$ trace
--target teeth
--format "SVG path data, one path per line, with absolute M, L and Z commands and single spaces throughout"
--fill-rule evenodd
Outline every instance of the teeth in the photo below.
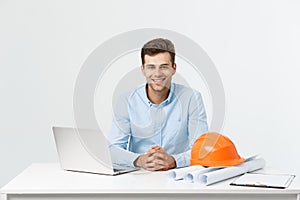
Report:
M 154 82 L 162 82 L 164 80 L 160 79 L 153 79 Z

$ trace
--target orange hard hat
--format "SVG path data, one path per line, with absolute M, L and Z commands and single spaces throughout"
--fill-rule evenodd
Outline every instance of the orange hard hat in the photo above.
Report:
M 191 156 L 190 165 L 200 165 L 208 167 L 223 166 L 232 166 L 237 165 L 245 161 L 245 159 L 240 157 L 237 152 L 235 146 L 231 140 L 225 136 L 216 132 L 209 132 L 200 136 L 194 143 L 191 152 Z

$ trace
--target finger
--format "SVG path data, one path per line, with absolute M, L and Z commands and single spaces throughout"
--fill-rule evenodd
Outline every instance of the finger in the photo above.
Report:
M 163 155 L 161 156 L 153 156 L 149 157 L 148 162 L 148 164 L 152 163 L 150 164 L 152 165 L 148 165 L 157 169 L 166 168 L 168 168 L 170 163 L 168 162 L 167 158 Z M 158 155 L 157 153 L 156 155 Z
M 167 167 L 168 168 L 174 168 L 175 162 L 174 158 L 166 153 L 162 152 L 157 152 L 152 155 L 154 161 L 152 162 L 157 162 L 159 164 Z
M 166 153 L 158 151 L 158 152 L 153 153 L 151 156 L 152 157 L 156 158 L 154 159 L 166 160 L 168 155 Z
M 162 149 L 164 149 L 159 146 L 152 146 L 152 148 L 146 152 L 146 154 L 150 154 L 160 150 Z
M 154 171 L 158 170 L 164 166 L 159 165 L 155 162 L 147 162 L 145 165 L 145 169 L 150 171 Z
M 165 156 L 157 154 L 153 154 L 146 159 L 146 163 L 152 163 L 160 165 L 165 165 L 167 164 L 167 160 Z
M 173 168 L 177 165 L 174 165 L 174 161 L 173 157 L 172 157 L 165 152 L 164 151 L 163 149 L 160 150 L 155 152 L 151 154 L 144 155 L 145 159 L 145 169 L 151 171 L 163 170 L 167 170 L 171 168 Z
M 152 163 L 147 163 L 145 167 L 146 170 L 153 171 L 163 170 L 166 169 L 166 166 L 159 164 L 156 162 L 150 162 Z
M 156 152 L 158 150 L 153 149 L 151 149 L 147 151 L 146 154 L 152 154 Z
M 147 157 L 145 164 L 145 168 L 153 170 L 159 170 L 166 167 L 168 163 L 160 156 L 159 157 L 157 153 Z
M 167 168 L 159 166 L 159 167 L 143 168 L 146 170 L 149 171 L 165 171 Z
M 158 152 L 162 153 L 167 154 L 165 150 L 162 148 L 156 148 L 154 152 Z
M 162 148 L 159 146 L 153 146 L 152 149 L 156 150 L 160 150 Z
M 166 163 L 165 160 L 164 160 L 160 158 L 155 158 L 152 160 L 152 164 L 153 163 L 156 165 L 160 165 L 165 166 Z

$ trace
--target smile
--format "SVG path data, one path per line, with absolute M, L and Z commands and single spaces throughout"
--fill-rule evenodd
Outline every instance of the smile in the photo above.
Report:
M 158 83 L 162 82 L 166 79 L 152 79 L 153 82 Z

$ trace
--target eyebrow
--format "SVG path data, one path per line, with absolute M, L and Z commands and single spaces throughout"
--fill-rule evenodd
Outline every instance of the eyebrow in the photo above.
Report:
M 145 63 L 144 65 L 155 65 L 153 66 L 160 65 L 158 66 L 165 65 L 169 65 L 169 63 L 163 63 L 159 64 L 149 63 L 150 64 Z

